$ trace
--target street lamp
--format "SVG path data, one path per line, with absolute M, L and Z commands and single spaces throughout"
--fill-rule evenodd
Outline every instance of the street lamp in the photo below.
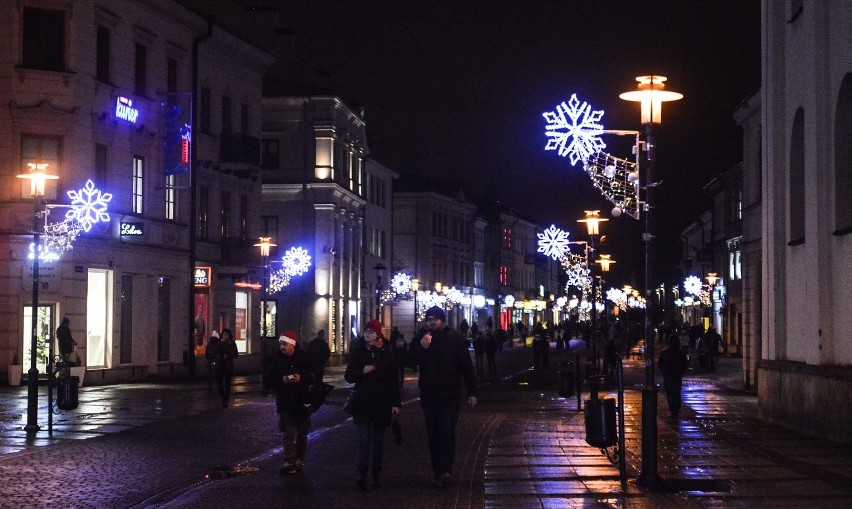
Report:
M 45 180 L 57 180 L 58 176 L 46 173 L 48 163 L 28 163 L 30 172 L 17 175 L 17 178 L 30 180 L 30 194 L 34 201 L 33 224 L 33 272 L 31 318 L 30 359 L 30 368 L 28 372 L 27 421 L 24 430 L 28 432 L 37 432 L 40 428 L 37 422 L 38 388 L 38 371 L 36 363 L 36 357 L 38 345 L 38 324 L 40 236 L 44 221 L 43 217 L 45 213 Z M 49 408 L 49 412 L 53 410 Z
M 413 278 L 411 281 L 411 288 L 414 295 L 413 321 L 413 328 L 412 339 L 417 333 L 417 323 L 418 313 L 417 296 L 420 286 L 420 280 L 417 278 Z
M 267 323 L 267 303 L 269 280 L 269 269 L 268 260 L 270 252 L 270 248 L 277 245 L 271 242 L 271 237 L 259 237 L 259 242 L 253 246 L 258 247 L 262 258 L 264 271 L 262 284 L 261 317 L 261 337 L 264 338 L 268 336 Z
M 386 268 L 382 263 L 377 263 L 374 267 L 374 272 L 375 270 L 377 280 L 376 291 L 376 319 L 381 321 L 381 301 L 382 279 L 384 275 Z
M 638 480 L 640 484 L 650 487 L 657 486 L 661 480 L 658 473 L 657 464 L 657 391 L 654 376 L 653 305 L 650 295 L 651 291 L 651 270 L 653 258 L 652 242 L 654 229 L 652 221 L 653 199 L 654 189 L 659 184 L 655 180 L 655 143 L 653 135 L 653 125 L 661 123 L 661 103 L 682 99 L 682 94 L 664 90 L 667 77 L 654 75 L 637 76 L 637 89 L 620 94 L 621 99 L 641 103 L 641 121 L 645 128 L 645 143 L 646 159 L 644 179 L 640 179 L 640 186 L 646 193 L 643 207 L 645 222 L 643 238 L 645 245 L 645 296 L 647 300 L 645 310 L 645 338 L 646 342 L 645 357 L 645 382 L 642 393 L 642 468 Z
M 599 374 L 598 346 L 597 348 L 598 338 L 597 329 L 596 288 L 595 263 L 588 263 L 587 265 L 591 272 L 590 276 L 592 285 L 591 294 L 592 355 L 594 359 L 595 375 Z M 590 239 L 588 247 L 593 254 L 595 250 L 595 241 L 600 234 L 599 229 L 599 224 L 609 220 L 599 216 L 600 210 L 586 210 L 584 218 L 577 221 L 586 224 L 588 234 Z
M 714 291 L 716 283 L 721 279 L 715 272 L 710 272 L 705 278 L 708 282 L 709 287 L 710 305 L 710 326 L 715 327 L 715 312 Z

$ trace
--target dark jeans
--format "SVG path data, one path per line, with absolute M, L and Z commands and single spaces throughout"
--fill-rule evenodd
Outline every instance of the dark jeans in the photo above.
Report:
M 356 430 L 358 442 L 358 468 L 362 473 L 367 471 L 368 466 L 372 466 L 374 470 L 380 469 L 382 464 L 384 443 L 384 433 L 387 427 L 376 425 L 370 422 L 356 423 Z M 370 462 L 370 454 L 372 451 L 372 465 Z
M 455 451 L 455 430 L 460 410 L 459 401 L 439 402 L 421 399 L 421 406 L 424 414 L 431 461 L 435 478 L 439 477 L 444 473 L 452 473 Z
M 682 384 L 682 378 L 664 378 L 663 385 L 667 401 L 671 415 L 676 417 L 679 413 L 682 402 L 681 396 Z
M 231 391 L 232 379 L 232 373 L 221 373 L 217 378 L 217 387 L 218 391 L 221 396 L 223 404 L 226 403 L 229 399 Z

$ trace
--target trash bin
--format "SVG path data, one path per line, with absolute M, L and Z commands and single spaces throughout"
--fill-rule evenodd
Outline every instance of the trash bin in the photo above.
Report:
M 603 399 L 594 398 L 585 401 L 585 409 L 584 414 L 586 434 L 586 441 L 589 445 L 600 448 L 605 448 L 617 444 L 616 418 L 616 403 L 614 399 L 609 398 Z
M 57 379 L 58 390 L 57 395 L 57 406 L 62 410 L 72 410 L 78 408 L 78 391 L 79 377 L 75 376 L 67 376 Z
M 574 394 L 574 379 L 573 364 L 569 362 L 561 362 L 557 371 L 558 387 L 558 394 L 563 397 L 567 397 Z

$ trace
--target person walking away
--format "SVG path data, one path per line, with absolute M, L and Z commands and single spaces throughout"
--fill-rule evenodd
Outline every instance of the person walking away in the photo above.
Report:
M 411 342 L 409 353 L 409 365 L 419 367 L 419 378 L 420 400 L 425 420 L 431 463 L 434 475 L 433 488 L 446 487 L 451 480 L 455 453 L 455 432 L 461 404 L 461 387 L 464 382 L 468 398 L 467 403 L 474 408 L 478 401 L 478 385 L 465 339 L 457 332 L 447 327 L 445 313 L 441 308 L 434 306 L 426 311 L 426 332 Z
M 488 374 L 492 376 L 496 375 L 496 353 L 498 350 L 498 340 L 491 330 L 488 330 L 485 335 L 485 352 L 488 368 Z
M 214 352 L 214 358 L 217 388 L 221 398 L 223 408 L 227 407 L 231 391 L 232 381 L 234 370 L 234 360 L 239 354 L 230 329 L 226 328 L 222 330 L 219 343 L 216 346 Z
M 273 379 L 275 380 L 276 400 L 276 410 L 278 414 L 278 428 L 283 434 L 282 438 L 285 461 L 284 466 L 279 470 L 280 474 L 295 474 L 303 469 L 307 446 L 309 429 L 311 425 L 310 414 L 311 410 L 307 403 L 307 389 L 314 381 L 307 354 L 297 346 L 297 334 L 293 331 L 288 331 L 279 336 L 279 350 L 272 364 Z
M 715 328 L 711 326 L 707 331 L 702 342 L 707 357 L 708 369 L 711 373 L 715 372 L 716 365 L 719 352 L 722 342 L 721 336 L 716 332 Z
M 479 333 L 479 329 L 478 325 L 475 321 L 471 324 L 470 329 L 470 333 L 472 338 L 475 338 Z
M 214 330 L 211 334 L 205 349 L 205 357 L 207 361 L 208 373 L 208 394 L 213 394 L 213 386 L 217 376 L 216 371 L 217 367 L 214 361 L 220 340 L 218 331 Z
M 473 345 L 475 360 L 476 370 L 476 374 L 481 377 L 484 373 L 484 364 L 485 342 L 485 338 L 483 334 L 480 334 L 473 339 Z
M 382 467 L 385 429 L 391 424 L 392 417 L 399 414 L 401 405 L 400 389 L 397 379 L 399 371 L 397 363 L 389 343 L 382 335 L 382 324 L 377 320 L 370 320 L 365 327 L 363 340 L 353 342 L 344 377 L 347 382 L 355 384 L 353 402 L 353 422 L 356 426 L 358 450 L 357 461 L 358 475 L 357 484 L 362 490 L 366 489 L 368 466 L 372 468 L 372 486 L 376 488 L 380 487 L 380 474 Z M 372 452 L 372 463 L 369 461 Z
M 320 384 L 323 383 L 324 371 L 331 354 L 324 329 L 317 332 L 314 339 L 308 343 L 307 351 L 310 367 L 316 383 Z
M 399 384 L 401 388 L 404 384 L 405 366 L 407 363 L 409 347 L 408 343 L 405 340 L 404 334 L 399 333 L 395 341 L 391 341 L 391 349 L 393 350 L 394 356 L 397 362 L 399 377 Z
M 682 401 L 681 397 L 682 385 L 682 380 L 684 375 L 688 369 L 688 359 L 685 353 L 680 349 L 680 340 L 678 335 L 672 334 L 668 337 L 667 346 L 660 354 L 658 360 L 658 366 L 663 376 L 663 384 L 666 397 L 670 412 L 670 417 L 678 418 Z
M 682 327 L 678 334 L 679 341 L 679 345 L 681 349 L 685 354 L 689 355 L 690 345 L 690 339 L 689 335 L 684 327 Z
M 74 349 L 77 344 L 71 335 L 70 326 L 70 320 L 67 316 L 62 318 L 59 326 L 56 331 L 56 335 L 58 342 L 60 359 L 65 369 L 64 374 L 66 376 L 70 376 L 70 371 L 69 358 Z M 54 374 L 59 368 L 58 365 L 54 371 Z
M 535 334 L 532 342 L 534 366 L 535 369 L 547 368 L 548 364 L 548 358 L 549 342 L 546 336 L 539 334 Z

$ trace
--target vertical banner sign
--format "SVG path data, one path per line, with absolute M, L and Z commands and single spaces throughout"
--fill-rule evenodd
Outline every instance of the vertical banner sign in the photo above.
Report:
M 183 109 L 177 104 L 163 103 L 164 135 L 163 142 L 163 166 L 165 175 L 181 175 L 189 172 L 189 167 L 191 136 L 191 126 L 183 120 Z

